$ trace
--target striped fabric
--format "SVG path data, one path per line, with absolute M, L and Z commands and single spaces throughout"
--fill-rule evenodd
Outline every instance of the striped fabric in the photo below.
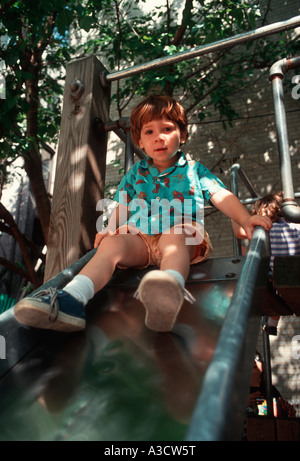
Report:
M 277 256 L 300 255 L 300 224 L 293 223 L 287 222 L 284 218 L 280 218 L 277 222 L 273 223 L 273 227 L 271 229 L 269 234 L 270 238 L 271 253 L 270 266 L 272 271 L 274 267 L 274 257 Z

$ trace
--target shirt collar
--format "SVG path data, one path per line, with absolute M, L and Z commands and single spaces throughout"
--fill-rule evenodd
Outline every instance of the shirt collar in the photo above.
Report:
M 180 167 L 185 166 L 187 162 L 187 160 L 184 153 L 182 151 L 178 151 L 179 157 L 175 164 L 173 165 L 162 173 L 163 174 L 169 173 L 170 169 L 172 171 L 174 168 L 179 166 Z M 140 167 L 141 167 L 145 169 L 150 169 L 152 166 L 152 160 L 148 157 L 143 159 L 140 161 Z

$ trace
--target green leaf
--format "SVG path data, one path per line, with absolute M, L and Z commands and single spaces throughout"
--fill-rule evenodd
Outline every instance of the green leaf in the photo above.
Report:
M 60 34 L 64 37 L 65 33 L 69 31 L 70 26 L 74 20 L 74 16 L 71 10 L 65 9 L 58 14 L 56 21 L 56 24 L 59 35 Z
M 93 17 L 89 16 L 81 16 L 83 17 L 79 17 L 78 22 L 80 27 L 86 31 L 87 33 L 91 29 L 94 22 L 94 21 Z

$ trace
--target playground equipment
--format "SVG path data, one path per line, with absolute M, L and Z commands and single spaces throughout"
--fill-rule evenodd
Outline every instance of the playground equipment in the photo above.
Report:
M 299 314 L 299 305 L 288 306 L 284 298 L 276 298 L 267 281 L 270 254 L 268 236 L 264 229 L 256 227 L 247 256 L 241 256 L 237 244 L 232 258 L 214 258 L 192 267 L 186 286 L 196 299 L 194 306 L 184 304 L 173 334 L 161 334 L 149 331 L 144 325 L 144 313 L 133 294 L 145 271 L 116 271 L 109 284 L 94 297 L 87 307 L 87 331 L 70 335 L 28 328 L 16 323 L 12 308 L 0 316 L 0 336 L 5 339 L 6 359 L 0 361 L 0 402 L 1 440 L 97 440 L 108 441 L 237 440 L 241 437 L 252 364 L 262 316 L 273 312 L 283 315 Z M 223 47 L 229 47 L 300 25 L 300 16 L 233 38 L 110 75 L 94 57 L 70 63 L 67 73 L 57 170 L 44 289 L 51 286 L 61 288 L 73 278 L 94 254 L 95 249 L 84 254 L 94 234 L 96 216 L 91 213 L 93 206 L 103 195 L 105 176 L 106 134 L 109 129 L 115 129 L 126 142 L 126 168 L 131 166 L 133 153 L 125 121 L 114 122 L 109 119 L 109 87 L 111 81 L 153 68 L 204 54 Z M 287 70 L 300 66 L 299 58 L 282 62 L 270 76 L 274 79 L 275 111 L 281 113 L 278 123 L 279 151 L 282 184 L 286 213 L 299 223 L 299 208 L 295 200 L 283 114 L 283 96 L 279 95 L 280 105 L 276 101 L 277 91 L 281 91 L 279 80 Z M 256 194 L 242 169 L 236 164 L 232 170 L 232 190 L 237 194 L 237 175 L 243 180 L 255 200 Z M 265 349 L 268 381 L 268 409 L 272 415 L 270 388 L 271 384 L 267 344 Z M 291 290 L 300 289 L 294 286 L 275 286 L 287 296 Z

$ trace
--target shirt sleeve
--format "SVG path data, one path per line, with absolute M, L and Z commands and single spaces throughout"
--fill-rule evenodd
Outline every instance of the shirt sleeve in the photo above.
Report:
M 198 174 L 201 188 L 204 196 L 207 201 L 208 202 L 209 202 L 211 197 L 217 192 L 222 189 L 227 189 L 226 187 L 220 179 L 212 173 L 211 174 L 210 170 L 201 164 L 199 164 L 198 169 Z

